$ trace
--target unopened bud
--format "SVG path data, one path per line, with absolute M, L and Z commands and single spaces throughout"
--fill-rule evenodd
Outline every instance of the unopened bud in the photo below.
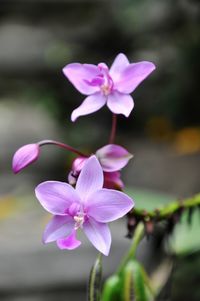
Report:
M 13 157 L 12 165 L 12 169 L 15 174 L 16 174 L 26 167 L 31 164 L 38 159 L 40 151 L 40 148 L 38 144 L 28 144 L 23 146 L 17 150 Z

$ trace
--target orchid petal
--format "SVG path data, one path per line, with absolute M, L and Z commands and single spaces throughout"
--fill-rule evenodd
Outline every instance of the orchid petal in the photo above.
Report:
M 90 241 L 94 246 L 95 248 L 105 255 L 108 256 L 110 250 L 111 242 L 111 236 L 109 228 L 107 224 L 97 222 L 91 218 L 86 222 L 85 222 L 83 226 L 83 230 Z
M 39 201 L 44 208 L 45 209 L 49 212 L 55 215 L 65 215 L 67 214 L 67 210 L 72 203 L 72 202 L 76 202 L 79 203 L 80 199 L 73 187 L 68 184 L 63 182 L 53 181 L 47 181 L 38 185 L 35 190 L 36 196 Z
M 119 80 L 120 77 L 122 72 L 123 72 L 125 68 L 129 66 L 130 63 L 129 62 L 127 57 L 122 53 L 121 53 L 117 55 L 110 69 L 109 73 L 112 78 L 114 81 L 114 82 Z
M 128 67 L 123 70 L 120 77 L 116 80 L 114 78 L 115 84 L 115 89 L 120 92 L 123 93 L 128 94 L 133 92 L 139 84 L 155 70 L 155 65 L 150 62 L 145 61 L 141 62 L 135 63 L 129 65 Z
M 15 174 L 19 172 L 26 167 L 32 163 L 37 160 L 40 152 L 40 149 L 38 144 L 29 144 L 23 146 L 17 150 L 13 157 L 12 166 L 13 171 Z
M 83 101 L 81 105 L 72 112 L 71 119 L 74 122 L 78 117 L 90 114 L 97 111 L 105 105 L 106 101 L 106 97 L 99 92 L 89 96 Z
M 123 193 L 119 191 L 104 188 L 100 190 L 93 193 L 90 197 L 87 202 L 87 212 L 88 216 L 94 218 L 96 221 L 104 223 L 110 222 L 122 217 L 123 216 L 127 213 L 133 208 L 134 204 L 133 200 L 130 197 Z
M 94 79 L 94 78 L 98 78 L 100 72 L 98 67 L 94 65 L 90 64 L 71 63 L 73 64 L 71 64 L 66 65 L 63 69 L 63 73 L 74 86 L 78 91 L 85 95 L 90 95 L 98 91 L 99 87 L 88 83 L 92 83 Z
M 43 242 L 46 243 L 47 243 L 58 240 L 60 238 L 67 236 L 72 230 L 74 226 L 74 221 L 72 217 L 70 216 L 54 216 L 47 225 L 43 234 Z
M 67 237 L 62 239 L 58 239 L 57 242 L 57 246 L 61 249 L 65 249 L 72 250 L 77 248 L 81 245 L 81 241 L 77 240 L 76 237 L 76 232 L 75 230 Z
M 93 155 L 86 161 L 80 174 L 78 178 L 76 186 L 76 190 L 80 196 L 83 202 L 94 192 L 102 188 L 104 179 L 103 178 L 103 173 L 102 168 L 99 162 L 95 156 Z
M 96 155 L 99 160 L 102 167 L 103 171 L 110 172 L 117 171 L 123 168 L 133 156 L 124 148 L 118 145 L 113 144 L 109 144 L 97 150 Z
M 134 106 L 134 103 L 132 97 L 129 95 L 123 94 L 116 91 L 114 92 L 108 96 L 108 98 L 107 105 L 112 112 L 116 114 L 122 114 L 126 116 L 127 117 L 129 116 Z

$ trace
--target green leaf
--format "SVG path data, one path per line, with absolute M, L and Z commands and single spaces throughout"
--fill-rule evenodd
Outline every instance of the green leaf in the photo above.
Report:
M 192 215 L 190 225 L 188 222 L 188 214 L 189 213 L 185 212 L 182 217 L 181 222 L 177 223 L 173 232 L 173 233 L 166 244 L 166 248 L 172 253 L 174 253 L 178 255 L 182 255 L 194 252 L 200 250 L 200 234 L 199 236 L 200 228 L 200 218 L 198 209 L 196 209 Z
M 129 195 L 135 200 L 135 204 L 136 208 L 140 209 L 153 210 L 158 207 L 158 208 L 168 203 L 173 200 L 174 200 L 174 197 L 172 195 L 164 194 L 151 190 L 140 190 L 136 188 L 128 188 L 124 191 Z
M 110 277 L 106 280 L 106 281 L 103 288 L 102 299 L 102 301 L 120 301 L 121 299 L 121 281 L 119 276 L 118 275 L 114 275 Z
M 143 279 L 146 289 L 146 293 L 152 297 L 153 295 L 153 298 L 156 294 L 151 281 L 145 270 L 143 266 L 141 266 L 141 271 Z
M 125 301 L 147 301 L 147 297 L 145 283 L 143 276 L 143 273 L 141 265 L 135 260 L 130 260 L 126 266 L 125 265 L 123 276 L 123 283 L 122 300 Z
M 88 301 L 100 301 L 101 293 L 101 289 L 102 271 L 102 258 L 101 254 L 99 254 L 91 270 L 90 275 L 89 282 L 88 297 Z

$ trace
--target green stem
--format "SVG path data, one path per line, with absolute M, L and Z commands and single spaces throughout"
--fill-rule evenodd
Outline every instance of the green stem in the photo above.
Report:
M 124 267 L 129 260 L 134 258 L 138 245 L 143 238 L 144 236 L 144 225 L 143 223 L 139 223 L 136 228 L 134 234 L 133 241 L 132 239 L 132 244 L 128 252 L 122 260 L 117 271 L 118 274 L 121 274 L 124 268 Z
M 91 270 L 90 274 L 88 292 L 88 301 L 100 301 L 101 295 L 101 289 L 102 271 L 102 255 L 103 254 L 99 253 Z
M 149 290 L 152 296 L 155 297 L 156 295 L 156 293 L 153 287 L 152 286 L 150 279 L 145 270 L 141 265 L 141 270 L 144 281 L 144 282 Z

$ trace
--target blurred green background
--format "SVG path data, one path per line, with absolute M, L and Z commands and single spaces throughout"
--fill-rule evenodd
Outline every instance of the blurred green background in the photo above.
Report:
M 111 114 L 106 107 L 94 114 L 81 118 L 73 125 L 70 120 L 71 111 L 82 102 L 84 96 L 78 93 L 62 74 L 62 68 L 70 62 L 93 63 L 106 62 L 109 66 L 119 52 L 125 53 L 131 62 L 146 60 L 154 62 L 157 67 L 156 71 L 136 89 L 133 95 L 135 107 L 129 119 L 119 116 L 118 121 L 118 134 L 116 142 L 127 147 L 134 157 L 122 174 L 124 182 L 136 193 L 136 202 L 145 199 L 147 204 L 158 195 L 160 206 L 163 200 L 186 197 L 200 191 L 200 122 L 199 117 L 200 107 L 199 94 L 200 46 L 200 5 L 198 0 L 49 0 L 1 0 L 0 9 L 0 158 L 0 196 L 1 200 L 0 209 L 1 240 L 0 261 L 0 295 L 3 300 L 47 300 L 58 300 L 51 285 L 55 281 L 54 277 L 46 277 L 50 274 L 49 266 L 59 251 L 55 248 L 50 249 L 40 246 L 40 236 L 46 220 L 43 224 L 44 213 L 35 202 L 33 192 L 35 185 L 44 180 L 66 180 L 73 155 L 52 147 L 43 148 L 39 162 L 16 176 L 12 175 L 11 167 L 12 154 L 22 145 L 45 139 L 54 139 L 63 141 L 83 151 L 93 152 L 107 143 L 111 124 Z M 55 276 L 56 280 L 55 291 L 59 288 L 64 291 L 63 287 L 76 287 L 72 279 L 70 286 L 60 280 L 66 272 L 64 268 L 65 256 L 62 252 L 62 259 L 51 271 L 56 271 Z M 79 300 L 84 296 L 81 290 L 85 283 L 80 276 L 79 286 L 80 290 Z M 183 296 L 175 292 L 173 300 L 184 300 Z M 124 247 L 115 255 L 114 265 L 118 261 Z M 39 279 L 47 279 L 45 283 L 37 282 L 38 270 L 40 275 Z M 26 259 L 17 262 L 16 258 L 23 255 Z M 49 251 L 50 261 L 43 259 Z M 38 261 L 34 272 L 28 273 Z M 153 198 L 149 196 L 149 191 L 153 191 Z M 77 279 L 77 268 L 73 279 Z M 36 222 L 38 229 L 33 229 Z M 75 256 L 77 262 L 79 252 Z M 59 300 L 64 300 L 60 294 Z

